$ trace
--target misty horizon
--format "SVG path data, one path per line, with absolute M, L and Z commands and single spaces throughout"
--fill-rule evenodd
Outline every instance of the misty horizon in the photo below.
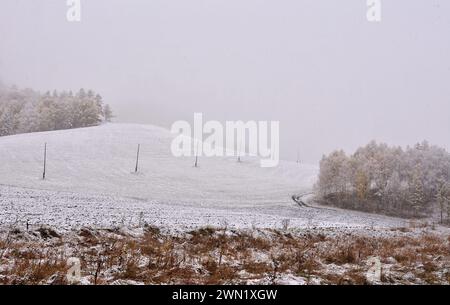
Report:
M 280 121 L 281 158 L 296 161 L 298 151 L 302 162 L 317 163 L 322 155 L 341 148 L 349 153 L 372 140 L 405 147 L 426 140 L 449 150 L 450 72 L 450 38 L 448 31 L 450 20 L 450 3 L 443 1 L 383 1 L 383 20 L 379 24 L 366 21 L 366 1 L 354 0 L 344 6 L 329 0 L 313 1 L 262 1 L 247 0 L 238 5 L 225 1 L 133 1 L 126 2 L 98 0 L 82 1 L 82 21 L 78 23 L 66 22 L 66 1 L 23 1 L 3 0 L 0 12 L 0 81 L 7 85 L 16 85 L 21 88 L 29 87 L 40 91 L 92 89 L 101 94 L 105 102 L 111 104 L 116 117 L 114 122 L 151 124 L 169 128 L 177 119 L 192 122 L 195 111 L 203 113 L 205 120 L 261 120 Z

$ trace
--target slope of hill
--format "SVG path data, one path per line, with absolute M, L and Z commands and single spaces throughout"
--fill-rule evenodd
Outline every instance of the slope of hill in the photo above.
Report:
M 48 132 L 25 134 L 0 138 L 0 159 L 2 163 L 0 170 L 0 184 L 57 191 L 67 191 L 85 194 L 103 194 L 184 205 L 224 207 L 246 207 L 258 205 L 278 205 L 282 203 L 292 204 L 291 195 L 310 190 L 317 173 L 317 167 L 287 162 L 281 162 L 280 166 L 275 168 L 260 168 L 257 158 L 243 158 L 243 162 L 238 163 L 235 158 L 226 157 L 200 158 L 198 168 L 193 167 L 194 159 L 185 157 L 177 158 L 171 155 L 170 146 L 173 136 L 168 130 L 148 125 L 107 124 L 96 127 Z M 43 156 L 44 143 L 47 143 L 47 171 L 46 180 L 42 180 Z M 139 173 L 134 173 L 137 144 L 141 144 Z
M 107 124 L 97 127 L 17 135 L 0 138 L 0 225 L 9 225 L 19 222 L 22 227 L 29 221 L 32 225 L 48 225 L 67 229 L 84 226 L 107 227 L 123 224 L 135 226 L 142 221 L 171 229 L 191 228 L 207 225 L 219 226 L 225 223 L 230 227 L 243 228 L 280 228 L 284 219 L 290 219 L 290 226 L 300 228 L 314 227 L 329 228 L 358 228 L 367 229 L 404 226 L 404 220 L 352 211 L 327 208 L 299 207 L 292 199 L 292 195 L 310 192 L 319 170 L 314 165 L 300 165 L 293 162 L 281 162 L 276 168 L 261 168 L 258 158 L 245 157 L 240 164 L 235 158 L 227 157 L 200 158 L 198 168 L 194 167 L 194 158 L 172 156 L 170 146 L 173 136 L 168 130 L 153 126 L 129 124 Z M 47 179 L 42 179 L 44 143 L 47 143 Z M 134 174 L 137 146 L 141 143 L 139 172 Z

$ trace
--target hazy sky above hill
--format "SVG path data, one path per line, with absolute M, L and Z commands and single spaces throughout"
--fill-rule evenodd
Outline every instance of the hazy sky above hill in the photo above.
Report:
M 5 83 L 41 90 L 91 88 L 100 93 L 116 112 L 118 122 L 149 123 L 169 127 L 176 119 L 193 120 L 193 112 L 203 112 L 205 120 L 279 120 L 281 130 L 281 158 L 295 160 L 298 148 L 303 161 L 316 163 L 323 154 L 339 147 L 351 151 L 373 139 L 399 145 L 411 144 L 424 139 L 450 149 L 450 0 L 382 0 L 382 22 L 370 23 L 366 20 L 367 0 L 82 0 L 82 22 L 70 24 L 66 19 L 66 0 L 0 0 L 0 78 Z

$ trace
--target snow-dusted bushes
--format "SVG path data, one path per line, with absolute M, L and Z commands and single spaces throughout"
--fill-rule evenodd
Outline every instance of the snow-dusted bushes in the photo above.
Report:
M 106 284 L 196 284 L 200 285 L 267 284 L 407 284 L 449 284 L 450 278 L 448 267 L 450 260 L 449 250 L 450 240 L 444 233 L 425 233 L 424 229 L 399 228 L 399 231 L 390 231 L 383 236 L 354 233 L 350 234 L 333 230 L 324 232 L 296 230 L 285 232 L 277 230 L 247 230 L 204 227 L 187 232 L 183 231 L 170 232 L 156 227 L 148 226 L 141 229 L 134 228 L 122 229 L 113 228 L 97 229 L 88 227 L 59 234 L 52 228 L 24 230 L 13 228 L 0 231 L 0 257 L 2 264 L 0 271 L 0 284 L 13 285 L 69 285 L 67 275 L 70 258 L 79 258 L 81 263 L 79 284 L 87 285 Z M 379 277 L 367 275 L 374 257 L 384 264 Z
M 399 147 L 389 147 L 389 145 L 372 142 L 366 146 L 359 149 L 352 155 L 348 156 L 342 151 L 335 151 L 328 156 L 324 156 L 320 163 L 320 172 L 317 187 L 321 203 L 352 209 L 406 216 L 422 216 L 431 214 L 436 205 L 441 213 L 441 219 L 450 218 L 450 154 L 443 149 L 436 146 L 432 146 L 425 142 L 409 147 L 405 150 Z
M 64 91 L 60 93 L 57 92 L 41 94 L 30 89 L 24 89 L 0 87 L 0 136 L 31 132 L 75 128 L 97 125 L 102 121 L 107 121 L 111 119 L 112 114 L 109 106 L 103 104 L 102 97 L 90 90 L 86 92 L 83 88 L 76 94 Z

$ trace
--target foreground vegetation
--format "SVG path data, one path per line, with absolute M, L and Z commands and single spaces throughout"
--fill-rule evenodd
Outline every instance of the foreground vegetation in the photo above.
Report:
M 429 227 L 413 227 L 392 229 L 378 234 L 369 234 L 321 230 L 252 230 L 240 231 L 227 229 L 205 228 L 183 233 L 164 233 L 154 226 L 136 230 L 115 229 L 109 230 L 95 230 L 87 228 L 61 235 L 50 228 L 40 228 L 34 231 L 24 232 L 16 229 L 4 231 L 0 240 L 0 284 L 69 284 L 66 275 L 70 267 L 67 262 L 70 257 L 77 257 L 81 263 L 81 279 L 74 284 L 235 284 L 425 284 L 450 284 L 450 237 Z M 368 278 L 373 257 L 380 259 L 381 271 L 379 278 Z

